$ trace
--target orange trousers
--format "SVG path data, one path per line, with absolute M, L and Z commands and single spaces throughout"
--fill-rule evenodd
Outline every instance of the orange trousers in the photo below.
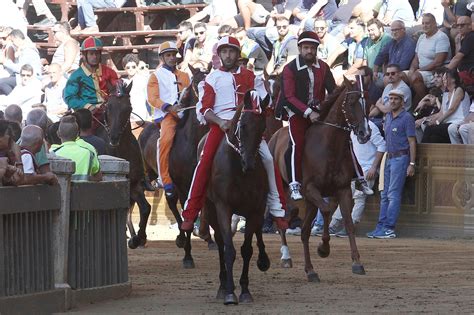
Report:
M 166 185 L 170 186 L 172 183 L 169 173 L 169 158 L 170 152 L 176 131 L 176 126 L 178 122 L 178 118 L 172 114 L 167 114 L 161 122 L 160 136 L 158 140 L 157 147 L 158 145 L 157 152 L 158 152 L 157 159 L 159 173 L 163 186 L 167 189 Z

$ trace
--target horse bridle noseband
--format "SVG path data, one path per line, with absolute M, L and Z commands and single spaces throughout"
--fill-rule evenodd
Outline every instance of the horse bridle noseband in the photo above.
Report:
M 348 126 L 343 126 L 336 124 L 326 122 L 322 121 L 317 121 L 317 124 L 318 123 L 330 126 L 336 128 L 344 130 L 349 132 L 353 130 L 359 125 L 361 121 L 359 121 L 355 124 L 350 123 L 348 118 L 346 109 L 345 109 L 347 101 L 347 95 L 350 94 L 356 94 L 354 93 L 360 94 L 363 98 L 363 91 L 346 91 L 345 96 L 341 108 L 342 106 L 342 112 L 344 116 L 345 121 L 347 125 Z M 365 108 L 364 110 L 364 118 L 362 118 L 362 121 L 365 117 Z

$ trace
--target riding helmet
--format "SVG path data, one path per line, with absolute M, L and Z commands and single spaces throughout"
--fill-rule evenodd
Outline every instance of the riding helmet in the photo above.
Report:
M 320 44 L 320 41 L 318 36 L 315 32 L 311 31 L 304 31 L 299 35 L 297 45 L 298 43 L 298 46 L 304 43 L 308 43 L 318 45 Z
M 234 37 L 230 36 L 224 36 L 218 41 L 217 46 L 217 52 L 219 55 L 220 50 L 225 47 L 231 47 L 236 49 L 240 52 L 241 49 L 239 41 Z
M 176 45 L 174 42 L 166 41 L 159 46 L 159 50 L 158 51 L 159 55 L 161 55 L 167 52 L 176 52 L 177 54 L 178 50 Z
M 82 42 L 81 47 L 81 51 L 96 51 L 101 50 L 103 49 L 103 45 L 102 41 L 98 38 L 91 36 L 89 36 Z

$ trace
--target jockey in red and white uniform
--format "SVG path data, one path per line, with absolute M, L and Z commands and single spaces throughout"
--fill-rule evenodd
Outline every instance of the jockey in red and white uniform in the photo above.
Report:
M 250 71 L 238 65 L 238 59 L 240 55 L 240 43 L 235 37 L 225 36 L 218 41 L 217 51 L 223 66 L 210 74 L 206 77 L 203 89 L 200 89 L 200 98 L 202 105 L 199 111 L 210 126 L 210 131 L 203 148 L 200 160 L 196 167 L 189 193 L 182 215 L 184 220 L 180 228 L 184 231 L 192 231 L 194 223 L 205 202 L 207 185 L 215 154 L 225 134 L 231 128 L 231 121 L 236 111 L 237 105 L 242 103 L 244 94 L 255 87 L 255 75 Z M 284 217 L 285 213 L 284 207 L 285 203 L 280 176 L 276 169 L 273 159 L 266 142 L 262 140 L 259 151 L 268 176 L 270 190 L 267 199 L 267 205 L 279 228 L 286 229 L 288 225 Z

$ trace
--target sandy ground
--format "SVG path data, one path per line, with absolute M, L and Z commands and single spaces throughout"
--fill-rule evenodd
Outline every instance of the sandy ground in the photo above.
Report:
M 214 298 L 218 288 L 218 253 L 207 249 L 207 244 L 197 239 L 193 239 L 193 253 L 196 269 L 184 270 L 181 264 L 183 252 L 175 246 L 174 239 L 177 232 L 164 226 L 153 227 L 147 248 L 129 250 L 129 267 L 133 290 L 128 298 L 86 305 L 72 311 L 81 314 L 237 314 L 368 313 L 412 313 L 465 314 L 474 312 L 474 240 L 456 239 L 450 240 L 402 238 L 389 240 L 371 240 L 360 236 L 357 240 L 362 261 L 367 272 L 365 276 L 352 275 L 348 239 L 331 238 L 331 255 L 323 260 L 316 255 L 316 247 L 320 240 L 312 236 L 310 243 L 313 250 L 313 264 L 321 279 L 321 283 L 308 283 L 305 278 L 301 243 L 299 236 L 289 236 L 289 244 L 294 262 L 292 270 L 279 268 L 279 236 L 265 234 L 264 238 L 272 266 L 267 272 L 260 272 L 256 266 L 256 244 L 250 268 L 250 288 L 255 303 L 235 306 L 225 306 Z M 238 284 L 243 259 L 238 255 L 234 269 L 237 296 L 240 292 Z M 238 232 L 234 240 L 238 252 L 244 236 Z

